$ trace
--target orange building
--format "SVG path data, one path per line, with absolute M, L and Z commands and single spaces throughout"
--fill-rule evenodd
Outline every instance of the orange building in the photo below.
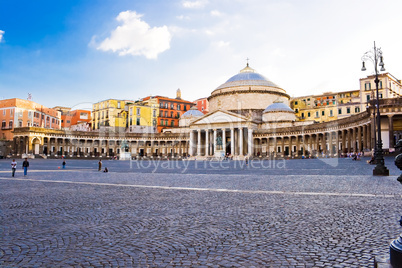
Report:
M 207 97 L 203 97 L 205 98 L 201 98 L 194 101 L 193 103 L 196 104 L 197 109 L 203 113 L 205 114 L 209 112 L 209 103 Z
M 78 126 L 86 123 L 88 126 L 91 122 L 91 111 L 85 110 L 71 110 L 71 108 L 57 106 L 57 107 L 52 108 L 61 112 L 61 128 L 65 129 L 69 129 L 72 130 Z
M 151 98 L 157 99 L 159 106 L 159 116 L 157 122 L 157 132 L 161 132 L 163 129 L 167 129 L 175 127 L 179 127 L 179 120 L 182 114 L 191 108 L 195 103 L 181 99 L 181 93 L 179 88 L 176 93 L 176 97 L 175 99 L 162 96 L 149 96 L 142 99 L 145 102 Z
M 61 129 L 61 114 L 60 112 L 29 100 L 25 100 L 17 98 L 0 100 L 0 120 L 1 124 L 0 135 L 0 139 L 7 140 L 13 140 L 13 135 L 12 131 L 17 127 L 40 127 L 52 129 Z

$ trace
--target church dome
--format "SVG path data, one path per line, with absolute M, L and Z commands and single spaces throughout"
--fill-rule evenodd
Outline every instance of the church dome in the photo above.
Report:
M 209 104 L 209 111 L 224 110 L 240 114 L 258 121 L 261 120 L 262 113 L 267 106 L 277 100 L 288 103 L 290 96 L 286 92 L 286 91 L 262 75 L 258 73 L 247 64 L 241 71 L 230 78 L 214 90 L 208 98 Z
M 262 75 L 255 72 L 254 68 L 253 70 L 247 63 L 247 66 L 244 68 L 237 74 L 233 76 L 229 79 L 223 84 L 219 86 L 216 90 L 217 90 L 230 87 L 243 86 L 265 86 L 277 88 L 281 88 L 272 82 Z
M 275 102 L 268 106 L 263 112 L 262 118 L 264 122 L 292 122 L 296 121 L 296 117 L 295 113 L 289 106 L 284 103 L 280 101 L 275 101 Z
M 196 106 L 193 106 L 190 110 L 186 111 L 181 117 L 181 118 L 198 117 L 204 116 L 204 114 L 200 111 L 198 110 Z
M 282 102 L 274 102 L 265 109 L 263 113 L 276 112 L 287 112 L 294 113 L 294 111 L 287 105 Z

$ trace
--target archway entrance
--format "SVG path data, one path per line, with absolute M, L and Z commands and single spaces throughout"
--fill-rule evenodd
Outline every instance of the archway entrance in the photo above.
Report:
M 40 140 L 38 138 L 34 138 L 32 141 L 33 151 L 34 154 L 36 155 L 40 154 Z

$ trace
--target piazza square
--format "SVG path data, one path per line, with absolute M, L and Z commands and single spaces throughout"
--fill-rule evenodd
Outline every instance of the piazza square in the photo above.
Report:
M 0 160 L 1 213 L 0 266 L 5 267 L 374 267 L 374 260 L 386 257 L 389 252 L 389 244 L 400 231 L 398 221 L 402 189 L 396 179 L 400 172 L 393 164 L 393 157 L 384 158 L 391 175 L 384 177 L 373 176 L 366 157 L 360 161 L 344 158 L 269 160 L 254 159 L 248 162 L 232 160 L 188 161 L 135 160 L 131 161 L 104 160 L 103 164 L 110 172 L 98 171 L 98 160 L 67 160 L 65 169 L 61 168 L 62 159 L 31 159 L 27 177 L 19 168 L 12 178 L 8 160 Z
M 388 0 L 379 4 L 375 1 L 282 1 L 268 0 L 234 1 L 190 0 L 38 1 L 2 1 L 0 12 L 0 268 L 29 267 L 233 267 L 338 268 L 345 267 L 402 268 L 402 59 L 400 33 L 402 1 Z

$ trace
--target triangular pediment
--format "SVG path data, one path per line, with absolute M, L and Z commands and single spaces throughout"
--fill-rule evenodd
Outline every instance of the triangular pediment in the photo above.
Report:
M 191 123 L 191 125 L 202 125 L 206 124 L 223 123 L 235 123 L 248 122 L 247 118 L 241 115 L 235 113 L 222 110 L 218 110 L 211 113 L 209 113 Z

